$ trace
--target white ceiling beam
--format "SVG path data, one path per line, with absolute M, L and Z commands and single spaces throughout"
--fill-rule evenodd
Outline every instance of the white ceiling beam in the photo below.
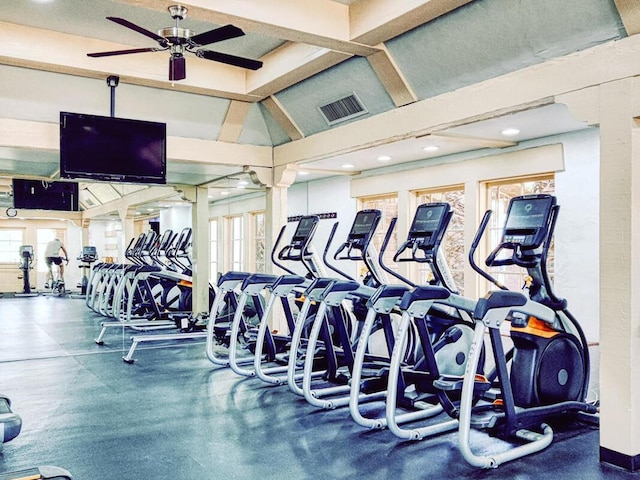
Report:
M 126 45 L 118 44 L 4 22 L 0 22 L 0 63 L 95 78 L 104 78 L 117 72 L 121 82 L 200 94 L 211 95 L 246 101 L 255 101 L 260 99 L 246 93 L 246 72 L 241 69 L 189 56 L 187 60 L 187 78 L 179 82 L 168 82 L 169 52 L 157 52 L 98 58 L 87 57 L 87 53 L 131 48 Z
M 297 140 L 303 138 L 304 134 L 280 102 L 273 96 L 267 98 L 263 101 L 263 105 L 283 129 L 288 136 L 293 140 Z
M 379 79 L 392 99 L 395 105 L 398 107 L 417 101 L 418 97 L 413 90 L 402 72 L 397 65 L 387 49 L 381 44 L 381 51 L 369 56 L 367 59 Z
M 151 202 L 160 200 L 176 195 L 176 190 L 172 187 L 168 187 L 154 186 L 149 188 L 135 192 L 119 199 L 97 206 L 83 212 L 82 217 L 83 220 L 95 218 L 115 212 Z
M 232 100 L 229 105 L 228 109 L 222 124 L 220 133 L 218 137 L 218 141 L 226 142 L 237 143 L 240 135 L 251 104 L 246 102 L 241 102 Z
M 247 74 L 247 94 L 254 96 L 264 98 L 276 93 L 341 62 L 351 57 L 350 55 L 306 44 L 292 43 L 287 43 L 261 58 L 265 65 L 259 70 Z
M 271 147 L 232 143 L 192 138 L 167 136 L 167 157 L 169 162 L 177 162 L 201 164 L 219 164 L 245 166 L 272 167 Z M 59 124 L 0 118 L 0 147 L 35 149 L 54 151 L 59 150 Z
M 512 141 L 508 141 L 496 139 L 476 137 L 472 136 L 441 132 L 436 132 L 427 135 L 416 137 L 419 138 L 431 139 L 436 141 L 441 140 L 449 141 L 461 145 L 466 145 L 475 148 L 504 148 L 516 146 L 519 143 Z
M 375 47 L 351 41 L 349 27 L 349 7 L 340 3 L 324 0 L 234 0 L 190 0 L 179 2 L 188 8 L 188 14 L 190 18 L 222 25 L 231 23 L 247 31 L 285 40 L 319 46 L 328 49 L 353 55 L 367 56 L 377 51 Z M 171 5 L 175 4 L 175 0 L 116 0 L 117 2 L 139 7 L 144 7 L 158 11 L 165 11 Z
M 615 5 L 619 13 L 628 35 L 634 35 L 640 33 L 640 10 L 638 0 L 614 0 Z
M 371 45 L 377 45 L 441 16 L 474 0 L 370 0 L 356 2 L 350 5 L 350 39 L 355 42 Z

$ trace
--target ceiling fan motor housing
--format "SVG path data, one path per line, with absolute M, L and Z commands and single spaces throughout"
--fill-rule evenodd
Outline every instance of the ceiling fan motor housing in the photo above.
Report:
M 193 31 L 189 29 L 173 26 L 175 27 L 168 27 L 158 30 L 158 35 L 165 38 L 173 44 L 185 44 L 193 35 Z

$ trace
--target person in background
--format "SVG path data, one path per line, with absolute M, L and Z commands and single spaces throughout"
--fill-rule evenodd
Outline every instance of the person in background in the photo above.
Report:
M 47 243 L 45 251 L 45 262 L 48 268 L 47 277 L 45 285 L 45 288 L 49 288 L 50 283 L 53 279 L 52 264 L 54 263 L 59 266 L 60 274 L 60 280 L 64 282 L 64 269 L 63 260 L 68 261 L 68 254 L 60 239 L 56 238 Z M 64 254 L 64 257 L 60 255 L 61 250 Z

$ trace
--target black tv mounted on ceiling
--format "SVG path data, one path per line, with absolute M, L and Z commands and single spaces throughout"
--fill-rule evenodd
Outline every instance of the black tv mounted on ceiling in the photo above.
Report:
M 24 179 L 13 179 L 12 184 L 14 208 L 19 209 L 34 209 L 68 211 L 79 211 L 78 199 L 79 187 L 77 182 L 50 182 L 38 180 Z
M 60 178 L 81 178 L 101 181 L 137 183 L 166 184 L 166 127 L 165 123 L 65 112 L 60 112 Z

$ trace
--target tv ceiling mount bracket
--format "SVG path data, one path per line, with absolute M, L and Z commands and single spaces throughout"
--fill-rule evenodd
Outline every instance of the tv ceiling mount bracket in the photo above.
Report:
M 115 118 L 115 90 L 119 83 L 119 76 L 113 75 L 109 75 L 106 80 L 107 85 L 110 89 L 110 116 Z

